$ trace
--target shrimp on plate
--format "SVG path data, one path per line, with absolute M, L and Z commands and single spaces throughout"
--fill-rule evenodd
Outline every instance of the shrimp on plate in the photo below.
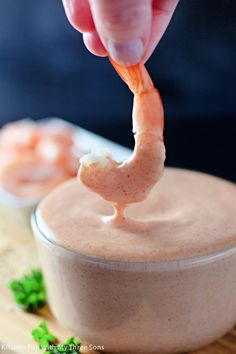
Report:
M 64 126 L 62 127 L 56 125 L 44 124 L 38 124 L 32 121 L 26 120 L 16 122 L 7 124 L 0 132 L 0 188 L 18 197 L 25 199 L 30 199 L 40 197 L 52 189 L 58 184 L 69 178 L 76 176 L 78 168 L 78 156 L 74 153 L 75 145 L 73 131 Z
M 120 76 L 127 84 L 134 95 L 133 110 L 133 130 L 135 141 L 135 147 L 132 155 L 129 159 L 119 163 L 112 159 L 112 155 L 106 151 L 96 152 L 87 154 L 80 159 L 80 166 L 78 176 L 84 185 L 101 196 L 106 200 L 112 202 L 116 212 L 122 214 L 126 204 L 139 202 L 145 199 L 155 184 L 161 177 L 164 169 L 165 153 L 165 148 L 163 140 L 164 118 L 163 106 L 160 96 L 151 79 L 145 67 L 142 63 L 129 67 L 123 67 L 111 60 L 112 64 Z

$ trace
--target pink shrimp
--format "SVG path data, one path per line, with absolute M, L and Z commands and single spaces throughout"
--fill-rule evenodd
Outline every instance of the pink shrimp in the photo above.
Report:
M 78 168 L 78 156 L 75 156 L 74 150 L 75 146 L 73 132 L 70 128 L 49 124 L 37 124 L 32 121 L 23 120 L 6 125 L 0 132 L 0 188 L 21 198 L 28 199 L 40 197 L 61 182 L 76 175 Z
M 39 197 L 48 192 L 59 183 L 63 181 L 65 177 L 62 171 L 54 166 L 50 164 L 42 164 L 42 162 L 36 159 L 33 155 L 27 154 L 28 155 L 16 156 L 14 160 L 12 155 L 10 162 L 0 169 L 0 175 L 1 187 L 6 191 L 18 197 L 25 199 L 30 199 Z
M 164 117 L 162 102 L 159 93 L 154 87 L 151 79 L 144 65 L 141 63 L 131 67 L 122 67 L 112 61 L 112 63 L 118 73 L 127 84 L 134 95 L 133 114 L 133 132 L 135 135 L 135 147 L 131 158 L 121 163 L 114 161 L 109 153 L 94 153 L 88 154 L 80 159 L 81 164 L 78 175 L 80 179 L 88 188 L 97 193 L 105 199 L 112 202 L 118 212 L 124 208 L 127 204 L 142 201 L 147 197 L 150 191 L 162 175 L 164 167 L 165 155 L 165 149 L 163 141 Z
M 37 156 L 47 163 L 53 164 L 58 167 L 59 166 L 63 170 L 70 176 L 76 176 L 78 169 L 79 165 L 79 161 L 78 156 L 82 156 L 82 153 L 76 155 L 75 148 L 75 143 L 74 139 L 73 130 L 66 127 L 57 127 L 51 125 L 42 127 L 42 136 L 35 149 Z
M 40 136 L 39 131 L 39 130 L 36 124 L 30 121 L 26 120 L 21 120 L 23 121 L 14 122 L 6 124 L 0 133 L 0 144 L 1 148 L 6 146 L 7 147 L 11 146 L 17 148 L 17 149 L 24 148 L 34 148 Z

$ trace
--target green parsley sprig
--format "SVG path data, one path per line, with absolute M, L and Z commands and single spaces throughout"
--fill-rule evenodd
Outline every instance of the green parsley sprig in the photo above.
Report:
M 59 342 L 55 335 L 49 332 L 47 325 L 45 321 L 42 321 L 37 328 L 33 329 L 32 334 L 33 338 L 38 344 L 40 349 L 45 349 L 44 353 L 47 354 L 79 354 L 80 352 L 81 342 L 80 342 L 73 337 L 68 338 L 67 341 L 61 344 Z
M 49 331 L 47 325 L 45 321 L 42 321 L 39 325 L 39 326 L 32 330 L 32 335 L 34 340 L 39 344 L 39 348 L 42 349 L 54 344 L 54 345 L 58 343 L 58 340 L 55 335 L 50 332 Z
M 30 274 L 25 275 L 21 278 L 17 280 L 13 280 L 9 283 L 9 287 L 12 292 L 16 302 L 22 309 L 28 312 L 35 312 L 39 309 L 43 307 L 47 304 L 47 299 L 45 287 L 44 282 L 42 271 L 34 269 L 36 270 L 32 270 Z

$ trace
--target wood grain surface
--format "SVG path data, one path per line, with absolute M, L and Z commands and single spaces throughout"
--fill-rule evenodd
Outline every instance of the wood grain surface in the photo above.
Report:
M 29 223 L 30 210 L 24 210 L 0 204 L 0 353 L 9 354 L 17 353 L 22 354 L 33 354 L 41 352 L 37 348 L 31 337 L 31 330 L 36 326 L 45 318 L 51 331 L 57 335 L 60 340 L 65 340 L 71 333 L 61 327 L 56 321 L 48 308 L 46 308 L 38 315 L 24 313 L 23 311 L 16 307 L 11 294 L 8 288 L 8 283 L 10 279 L 20 277 L 25 272 L 29 272 L 32 267 L 39 267 L 38 260 L 33 237 Z M 195 352 L 195 354 L 236 354 L 236 329 L 234 329 L 224 337 L 211 345 Z

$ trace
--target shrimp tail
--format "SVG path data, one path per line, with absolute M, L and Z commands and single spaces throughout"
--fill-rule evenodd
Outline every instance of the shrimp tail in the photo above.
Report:
M 164 114 L 162 101 L 158 91 L 154 86 L 152 81 L 143 63 L 140 63 L 133 66 L 128 67 L 124 67 L 120 65 L 115 62 L 110 58 L 111 63 L 119 75 L 133 93 L 134 94 L 133 115 L 133 133 L 143 133 L 155 135 L 162 139 L 163 139 L 164 121 Z
M 113 66 L 119 75 L 122 79 L 128 86 L 133 93 L 134 94 L 140 94 L 153 90 L 155 90 L 153 83 L 144 65 L 145 64 L 140 63 L 133 66 L 125 67 L 124 67 L 120 65 L 115 62 L 110 58 L 110 60 Z

